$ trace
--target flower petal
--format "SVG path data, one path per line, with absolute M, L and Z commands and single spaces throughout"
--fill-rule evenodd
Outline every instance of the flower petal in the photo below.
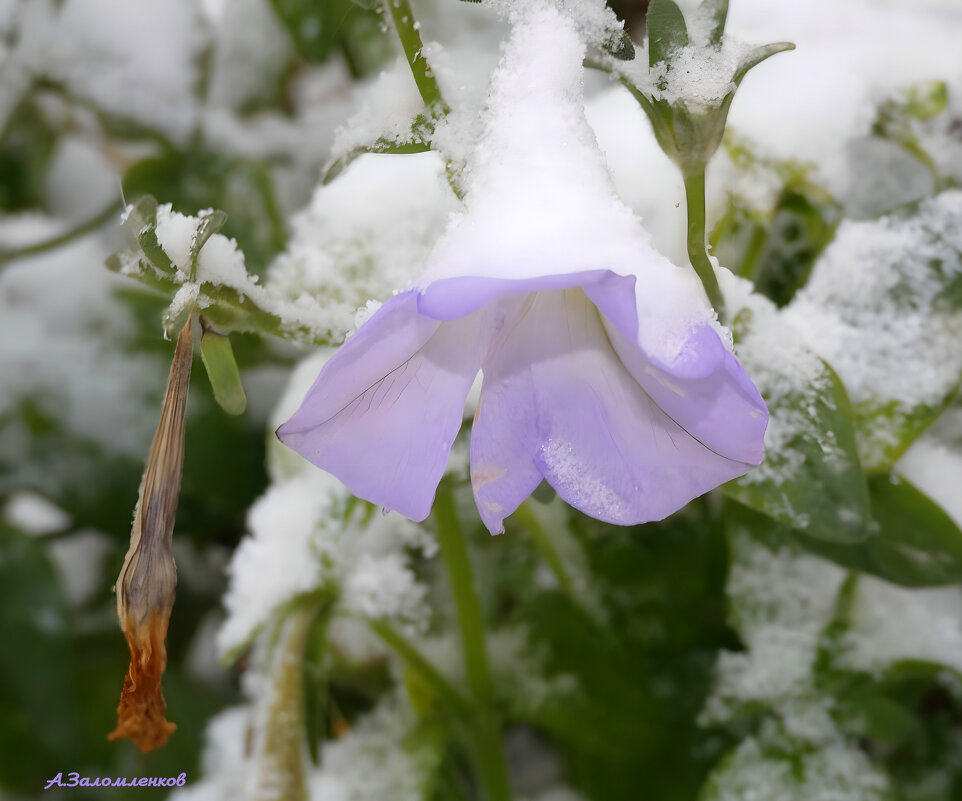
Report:
M 427 517 L 453 442 L 461 425 L 465 399 L 481 363 L 480 317 L 476 315 L 445 324 L 418 314 L 416 292 L 401 293 L 384 304 L 337 352 L 324 367 L 297 412 L 276 432 L 283 442 L 321 468 L 338 477 L 356 495 L 419 521 Z
M 686 431 L 712 450 L 730 459 L 758 466 L 764 455 L 763 439 L 768 420 L 767 408 L 758 391 L 736 358 L 725 346 L 712 326 L 704 322 L 693 327 L 674 361 L 669 364 L 646 353 L 638 344 L 638 322 L 633 289 L 629 293 L 627 284 L 634 279 L 612 276 L 612 280 L 604 280 L 585 287 L 586 293 L 604 315 L 605 330 L 615 351 L 630 373 L 652 399 Z
M 522 299 L 519 309 L 494 342 L 483 364 L 484 376 L 479 417 L 472 435 L 472 475 L 479 511 L 493 532 L 535 486 L 534 467 L 568 503 L 596 518 L 618 524 L 632 524 L 661 519 L 721 483 L 746 472 L 750 465 L 724 457 L 698 441 L 663 411 L 630 374 L 611 345 L 601 314 L 581 289 L 532 293 Z M 475 456 L 483 453 L 485 461 L 475 464 Z M 491 504 L 499 504 L 504 508 L 495 511 Z

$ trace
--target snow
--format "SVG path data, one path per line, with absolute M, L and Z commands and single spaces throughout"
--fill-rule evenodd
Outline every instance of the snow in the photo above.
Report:
M 416 117 L 424 112 L 424 104 L 411 77 L 410 68 L 403 59 L 397 61 L 377 77 L 361 94 L 360 108 L 344 125 L 338 128 L 331 154 L 331 161 L 348 154 L 356 148 L 370 146 L 380 138 L 398 144 L 413 141 L 412 130 Z
M 422 801 L 427 780 L 440 761 L 440 754 L 427 741 L 418 746 L 412 742 L 410 747 L 399 747 L 417 725 L 417 719 L 406 702 L 389 697 L 361 719 L 339 739 L 324 745 L 319 768 L 310 775 L 310 797 L 332 801 L 378 801 L 389 798 L 393 801 Z
M 869 576 L 860 577 L 852 618 L 852 624 L 842 642 L 841 664 L 873 674 L 901 661 L 927 661 L 962 672 L 962 589 L 955 587 L 912 589 L 899 587 Z
M 285 604 L 299 595 L 318 589 L 322 585 L 323 567 L 315 534 L 321 521 L 331 519 L 334 505 L 345 500 L 345 494 L 338 481 L 320 471 L 308 471 L 283 484 L 273 486 L 255 504 L 249 513 L 248 526 L 253 536 L 244 539 L 235 552 L 228 571 L 230 582 L 224 601 L 227 618 L 218 636 L 220 650 L 225 653 L 243 644 Z
M 709 781 L 710 791 L 704 795 L 705 801 L 882 801 L 889 797 L 888 781 L 884 773 L 873 765 L 862 751 L 840 739 L 802 757 L 799 765 L 792 760 L 767 755 L 763 745 L 755 737 L 748 737 L 740 744 L 728 762 Z
M 135 331 L 131 313 L 114 299 L 115 288 L 129 284 L 106 271 L 102 264 L 113 248 L 107 236 L 94 233 L 61 248 L 12 262 L 0 274 L 0 417 L 15 411 L 23 402 L 33 402 L 41 414 L 59 423 L 65 431 L 95 443 L 107 454 L 143 459 L 156 425 L 156 401 L 168 371 L 155 357 L 128 353 L 120 343 L 129 342 Z M 37 219 L 8 217 L 0 223 L 0 240 L 42 240 L 60 230 L 53 220 L 39 227 Z M 28 446 L 25 433 L 15 424 L 0 428 L 0 451 L 13 462 Z M 41 482 L 37 486 L 48 486 L 52 475 L 34 476 L 31 471 L 40 467 L 23 461 L 20 480 Z M 29 227 L 29 238 L 17 231 Z M 37 236 L 43 227 L 51 233 Z
M 903 477 L 937 503 L 955 522 L 962 531 L 962 495 L 959 490 L 962 479 L 962 451 L 944 444 L 937 439 L 934 433 L 928 432 L 915 441 L 895 465 L 894 472 Z
M 431 559 L 437 552 L 437 542 L 427 530 L 395 515 L 385 516 L 368 507 L 348 512 L 349 493 L 338 480 L 301 459 L 279 465 L 278 478 L 248 513 L 249 534 L 236 549 L 228 570 L 230 581 L 224 601 L 227 617 L 217 639 L 221 653 L 229 653 L 249 642 L 252 636 L 290 602 L 302 595 L 323 590 L 338 598 L 337 613 L 371 619 L 387 618 L 415 632 L 427 622 L 426 589 L 414 576 L 408 561 L 409 549 Z M 366 642 L 354 649 L 354 630 L 349 625 L 329 632 L 328 640 L 337 644 L 339 633 L 346 636 L 345 651 L 368 651 Z M 291 390 L 280 406 L 289 405 L 308 369 L 298 370 Z
M 839 195 L 848 182 L 848 168 L 844 156 L 844 144 L 867 133 L 874 117 L 874 103 L 908 85 L 933 78 L 947 79 L 954 87 L 962 87 L 962 53 L 956 45 L 962 24 L 957 7 L 950 3 L 928 4 L 924 13 L 920 13 L 918 4 L 904 0 L 882 3 L 871 0 L 816 0 L 803 4 L 780 4 L 776 14 L 767 0 L 743 0 L 731 3 L 726 31 L 740 40 L 754 42 L 793 41 L 798 50 L 772 59 L 748 74 L 731 107 L 730 125 L 760 143 L 766 152 L 783 159 L 791 157 L 814 162 L 818 167 L 818 179 Z
M 71 525 L 71 518 L 66 512 L 44 497 L 33 492 L 23 491 L 12 493 L 2 508 L 2 518 L 8 524 L 30 534 L 45 535 L 65 530 Z
M 111 0 L 66 0 L 58 11 L 49 0 L 39 0 L 23 23 L 13 58 L 29 73 L 63 82 L 75 96 L 91 101 L 104 110 L 133 119 L 163 132 L 173 140 L 184 141 L 188 137 L 196 117 L 196 104 L 193 100 L 194 84 L 198 80 L 197 59 L 204 40 L 194 4 L 189 0 L 142 0 L 136 3 L 117 4 Z
M 812 668 L 820 635 L 832 616 L 838 591 L 845 577 L 845 571 L 819 558 L 796 554 L 785 547 L 775 552 L 742 534 L 735 537 L 732 544 L 733 560 L 726 591 L 730 600 L 731 617 L 748 650 L 744 652 L 722 652 L 717 667 L 716 687 L 702 714 L 703 723 L 724 721 L 746 703 L 761 702 L 769 705 L 778 715 L 787 732 L 796 737 L 817 741 L 834 729 L 827 715 L 826 700 L 816 692 L 812 676 Z
M 616 194 L 583 110 L 581 63 L 586 49 L 570 21 L 547 3 L 533 3 L 517 16 L 512 36 L 490 86 L 485 133 L 464 173 L 467 211 L 456 216 L 430 255 L 419 286 L 454 275 L 517 279 L 601 269 L 638 277 L 639 341 L 647 352 L 671 364 L 694 325 L 712 318 L 694 273 L 674 266 L 651 246 L 649 234 Z
M 423 260 L 457 203 L 444 179 L 444 164 L 434 152 L 414 155 L 364 155 L 329 185 L 318 188 L 308 208 L 295 218 L 289 246 L 272 267 L 265 282 L 271 291 L 288 303 L 303 304 L 308 300 L 317 308 L 317 321 L 330 341 L 341 341 L 356 325 L 356 310 L 372 300 L 385 301 L 396 291 L 409 285 L 423 268 Z

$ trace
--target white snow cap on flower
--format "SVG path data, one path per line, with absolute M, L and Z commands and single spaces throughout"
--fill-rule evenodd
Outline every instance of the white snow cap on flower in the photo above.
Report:
M 678 268 L 653 248 L 648 231 L 616 194 L 603 157 L 584 114 L 582 63 L 586 49 L 573 19 L 546 0 L 534 0 L 516 11 L 514 31 L 492 83 L 487 112 L 487 129 L 466 172 L 467 213 L 456 216 L 430 256 L 420 286 L 452 276 L 519 279 L 603 269 L 638 279 L 639 342 L 648 352 L 672 363 L 693 326 L 713 319 L 694 271 Z

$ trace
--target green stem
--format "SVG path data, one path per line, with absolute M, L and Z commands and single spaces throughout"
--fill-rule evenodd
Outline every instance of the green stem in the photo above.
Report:
M 274 801 L 279 798 L 288 801 L 307 801 L 309 794 L 307 784 L 306 757 L 307 753 L 303 671 L 305 649 L 310 629 L 321 607 L 317 604 L 311 604 L 293 613 L 279 625 L 271 659 L 271 686 L 255 757 L 258 767 L 253 785 L 253 797 L 257 801 Z
M 370 621 L 370 628 L 414 670 L 419 674 L 424 681 L 434 689 L 438 696 L 446 701 L 449 706 L 464 717 L 470 717 L 473 712 L 471 702 L 438 671 L 408 640 L 384 620 Z
M 468 682 L 479 709 L 474 720 L 474 737 L 479 769 L 488 801 L 510 801 L 511 796 L 500 731 L 500 722 L 494 708 L 494 686 L 486 647 L 484 623 L 467 552 L 450 488 L 441 485 L 433 505 L 439 542 L 454 601 L 462 639 Z
M 683 171 L 683 179 L 685 188 L 688 220 L 687 233 L 687 248 L 689 259 L 703 285 L 710 302 L 717 312 L 720 319 L 724 320 L 724 301 L 706 247 L 706 212 L 705 165 L 700 165 L 687 171 Z
M 12 249 L 0 249 L 0 265 L 17 259 L 42 253 L 57 248 L 99 228 L 115 216 L 119 215 L 122 209 L 121 204 L 113 202 L 93 217 L 65 232 L 49 239 L 23 247 Z
M 536 514 L 529 501 L 524 501 L 514 514 L 520 524 L 527 530 L 536 546 L 557 580 L 560 587 L 572 600 L 577 600 L 572 581 L 565 568 L 564 564 L 547 531 Z
M 427 61 L 423 55 L 423 44 L 409 0 L 383 0 L 383 4 L 390 14 L 419 92 L 426 106 L 430 109 L 446 113 L 448 108 L 444 101 L 440 88 Z

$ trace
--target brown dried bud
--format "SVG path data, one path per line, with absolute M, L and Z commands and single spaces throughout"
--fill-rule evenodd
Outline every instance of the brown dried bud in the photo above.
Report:
M 175 596 L 176 572 L 172 548 L 172 537 L 181 484 L 184 449 L 186 404 L 192 359 L 192 322 L 190 318 L 178 335 L 159 422 L 142 479 L 131 532 L 130 546 L 116 584 L 118 615 L 131 655 L 118 708 L 118 725 L 108 739 L 130 738 L 143 753 L 164 745 L 176 726 L 166 720 L 161 678 L 166 666 L 166 634 Z

